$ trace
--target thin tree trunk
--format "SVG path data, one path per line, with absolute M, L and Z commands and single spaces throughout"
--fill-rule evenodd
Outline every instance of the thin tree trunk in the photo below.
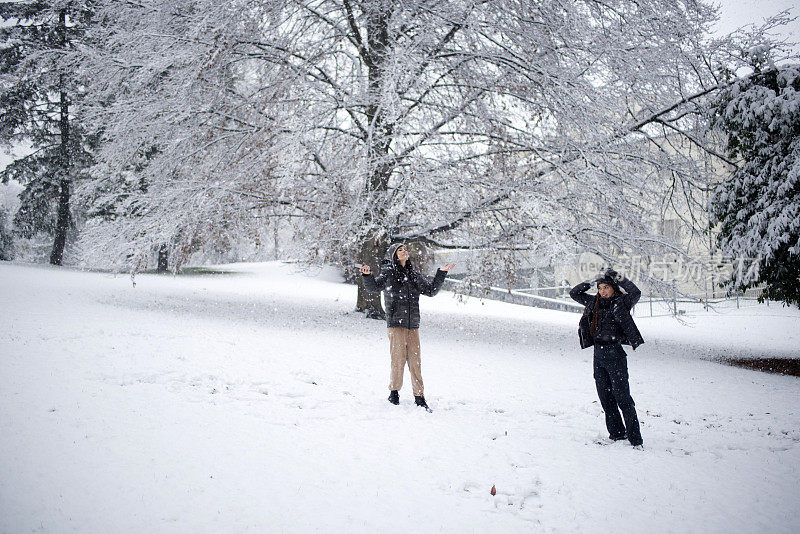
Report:
M 157 264 L 157 272 L 164 273 L 168 271 L 168 249 L 166 245 L 161 245 L 158 251 Z
M 68 177 L 69 167 L 68 136 L 69 136 L 68 105 L 65 95 L 62 91 L 61 96 L 61 118 L 60 122 L 61 138 L 60 170 L 61 174 L 59 197 L 55 233 L 55 237 L 50 259 L 50 264 L 62 266 L 63 257 L 70 221 L 70 181 Z
M 59 201 L 55 239 L 50 258 L 50 264 L 61 266 L 69 227 L 70 217 L 69 207 L 70 197 L 70 182 L 66 179 L 62 179 L 60 183 Z
M 54 242 L 49 262 L 54 265 L 62 265 L 63 257 L 70 221 L 70 184 L 69 175 L 70 171 L 69 150 L 69 108 L 63 73 L 60 77 L 60 119 L 59 123 L 60 131 L 60 157 L 59 165 L 60 183 L 59 200 Z M 66 11 L 62 9 L 59 16 L 59 30 L 62 35 L 62 46 L 66 48 Z
M 280 259 L 279 248 L 280 244 L 279 241 L 279 221 L 277 218 L 274 222 L 273 235 L 274 244 L 273 251 L 273 256 L 276 261 Z

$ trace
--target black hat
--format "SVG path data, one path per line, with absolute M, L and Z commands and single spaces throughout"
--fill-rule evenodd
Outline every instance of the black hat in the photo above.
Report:
M 387 257 L 392 263 L 395 259 L 397 250 L 402 246 L 405 244 L 401 242 L 398 242 L 391 245 L 390 246 L 387 251 Z
M 599 289 L 599 284 L 606 284 L 612 287 L 615 292 L 619 293 L 620 289 L 617 280 L 613 277 L 607 274 L 602 274 L 596 280 Z

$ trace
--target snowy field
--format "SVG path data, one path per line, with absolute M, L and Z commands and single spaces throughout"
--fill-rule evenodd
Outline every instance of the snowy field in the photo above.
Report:
M 684 325 L 665 317 L 636 319 L 647 343 L 629 356 L 632 391 L 642 423 L 645 451 L 635 451 L 626 442 L 608 444 L 592 377 L 590 350 L 578 350 L 577 315 L 472 299 L 462 304 L 448 292 L 422 302 L 422 353 L 426 394 L 432 415 L 414 407 L 407 376 L 399 407 L 386 402 L 389 365 L 386 325 L 354 313 L 355 290 L 330 273 L 300 274 L 284 263 L 221 266 L 231 274 L 179 276 L 138 275 L 134 288 L 129 277 L 2 263 L 0 271 L 0 533 L 43 532 L 118 533 L 358 532 L 416 533 L 607 532 L 797 533 L 800 521 L 800 379 L 725 366 L 706 360 L 715 357 L 800 357 L 800 313 L 777 305 L 688 316 Z

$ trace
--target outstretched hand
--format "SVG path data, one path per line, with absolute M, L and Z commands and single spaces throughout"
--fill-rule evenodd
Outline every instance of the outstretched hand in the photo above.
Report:
M 441 271 L 447 272 L 452 269 L 455 265 L 455 263 L 451 264 L 447 264 L 440 268 Z
M 360 268 L 359 270 L 362 275 L 369 275 L 371 272 L 371 268 L 367 265 L 364 262 Z

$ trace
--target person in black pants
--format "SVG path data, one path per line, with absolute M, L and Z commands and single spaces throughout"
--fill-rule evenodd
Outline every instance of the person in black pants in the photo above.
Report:
M 592 286 L 588 281 L 577 285 L 569 292 L 572 298 L 586 307 L 579 324 L 579 336 L 582 348 L 594 347 L 594 377 L 599 398 L 605 414 L 606 425 L 612 440 L 628 439 L 634 447 L 641 448 L 643 443 L 634 401 L 630 394 L 626 354 L 621 345 L 628 344 L 635 350 L 644 341 L 630 314 L 631 309 L 639 300 L 641 293 L 634 283 L 610 269 L 596 279 L 598 291 L 594 296 L 585 293 Z

